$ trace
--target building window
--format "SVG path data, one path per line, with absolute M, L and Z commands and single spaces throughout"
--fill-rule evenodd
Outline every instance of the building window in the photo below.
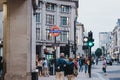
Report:
M 36 13 L 36 22 L 39 22 L 40 24 L 41 20 L 41 14 L 40 13 Z
M 46 17 L 46 24 L 51 25 L 55 24 L 54 23 L 54 15 L 51 15 L 47 14 Z
M 40 40 L 40 28 L 36 28 L 36 40 Z
M 70 6 L 61 5 L 60 8 L 60 12 L 69 13 L 70 11 Z
M 46 30 L 46 39 L 48 40 L 52 40 L 53 37 L 51 35 L 49 31 L 50 30 Z
M 63 42 L 69 41 L 68 40 L 68 32 L 66 31 L 62 31 L 60 36 L 60 40 Z
M 50 3 L 46 3 L 46 10 L 54 11 L 55 9 L 55 4 Z
M 68 26 L 69 22 L 69 18 L 64 16 L 62 16 L 60 22 L 61 20 L 61 26 Z

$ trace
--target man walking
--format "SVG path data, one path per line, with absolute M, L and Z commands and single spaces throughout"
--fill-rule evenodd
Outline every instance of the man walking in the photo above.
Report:
M 79 73 L 80 71 L 83 72 L 83 66 L 84 60 L 81 56 L 79 60 L 78 59 L 79 65 Z
M 56 70 L 56 80 L 64 80 L 64 74 L 65 68 L 67 63 L 64 57 L 64 53 L 61 53 L 60 56 L 60 58 L 56 59 L 55 72 Z

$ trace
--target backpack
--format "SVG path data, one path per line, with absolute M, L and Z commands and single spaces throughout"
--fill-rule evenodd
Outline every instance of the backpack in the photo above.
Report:
M 74 64 L 73 72 L 74 76 L 78 77 L 77 76 L 78 74 L 78 70 L 75 66 Z
M 57 72 L 64 71 L 64 70 L 66 63 L 64 59 L 57 59 L 56 62 L 55 69 Z
M 74 71 L 74 63 L 72 62 L 68 62 L 66 66 L 65 72 L 67 76 L 68 75 L 74 74 L 73 69 Z

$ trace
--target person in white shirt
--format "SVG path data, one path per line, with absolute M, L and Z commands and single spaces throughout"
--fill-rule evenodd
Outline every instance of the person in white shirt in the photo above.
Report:
M 44 56 L 43 61 L 43 73 L 45 77 L 49 77 L 48 64 L 46 59 L 45 58 Z

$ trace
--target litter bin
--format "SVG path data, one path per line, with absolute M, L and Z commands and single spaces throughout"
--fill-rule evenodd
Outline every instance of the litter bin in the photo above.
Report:
M 32 80 L 38 80 L 38 71 L 37 70 L 31 73 L 32 77 Z

